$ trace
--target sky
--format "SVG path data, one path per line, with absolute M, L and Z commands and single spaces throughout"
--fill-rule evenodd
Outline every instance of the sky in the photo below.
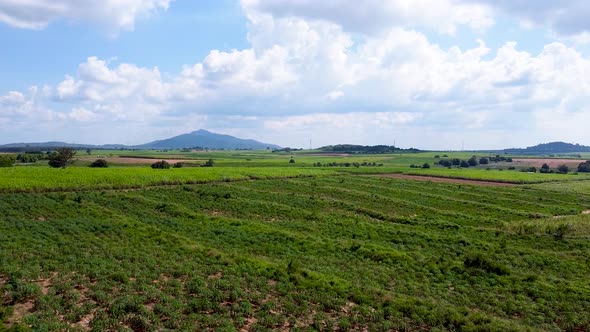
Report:
M 0 0 L 0 143 L 58 141 L 92 144 L 139 144 L 201 129 L 292 147 L 316 147 L 332 144 L 382 144 L 440 150 L 489 149 L 532 146 L 542 142 L 561 141 L 590 145 L 590 7 L 585 0 L 337 0 Z

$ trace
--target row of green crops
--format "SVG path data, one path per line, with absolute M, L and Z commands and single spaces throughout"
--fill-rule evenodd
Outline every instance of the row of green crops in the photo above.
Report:
M 590 208 L 590 195 L 574 192 L 559 192 L 529 187 L 485 187 L 343 175 L 157 187 L 131 191 L 94 191 L 43 193 L 0 193 L 0 327 L 20 325 L 42 331 L 85 330 L 141 331 L 164 330 L 342 330 L 535 331 L 588 330 L 590 326 L 590 288 L 586 279 L 590 272 L 590 216 L 582 213 Z

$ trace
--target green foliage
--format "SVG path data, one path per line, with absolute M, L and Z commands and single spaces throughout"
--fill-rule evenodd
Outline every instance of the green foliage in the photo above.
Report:
M 76 153 L 75 149 L 64 147 L 63 148 L 59 148 L 53 153 L 49 157 L 49 161 L 48 163 L 50 167 L 55 168 L 65 168 L 73 163 L 74 161 L 73 159 Z
M 16 159 L 14 155 L 2 154 L 0 154 L 0 167 L 12 167 L 16 161 Z
M 460 162 L 460 167 L 462 168 L 466 168 L 470 167 L 470 165 L 468 161 L 462 160 Z
M 560 174 L 567 174 L 569 172 L 569 168 L 568 166 L 564 164 L 565 165 L 559 165 L 557 169 Z
M 151 165 L 151 168 L 154 169 L 168 169 L 170 168 L 170 164 L 166 161 L 165 160 L 161 160 L 161 161 L 156 162 Z
M 243 174 L 248 171 L 260 176 L 288 172 L 295 178 L 160 187 L 138 190 L 0 194 L 0 290 L 5 316 L 12 320 L 15 307 L 22 314 L 18 321 L 34 330 L 56 331 L 81 329 L 84 320 L 92 330 L 276 330 L 281 328 L 347 330 L 480 330 L 503 331 L 532 330 L 587 330 L 590 324 L 587 288 L 590 216 L 580 214 L 590 206 L 589 194 L 528 187 L 491 187 L 436 183 L 350 175 L 324 176 L 334 172 L 308 167 L 315 177 L 296 177 L 305 170 L 289 167 L 254 169 L 220 167 L 175 169 L 165 173 L 199 177 Z M 132 172 L 161 175 L 145 167 L 97 169 L 71 167 L 64 171 L 68 177 L 122 173 L 133 184 Z M 474 174 L 513 174 L 531 177 L 526 173 L 477 170 Z M 43 175 L 46 168 L 22 167 Z M 432 168 L 415 172 L 445 172 L 451 170 Z M 454 168 L 453 172 L 474 172 Z
M 580 172 L 586 173 L 590 173 L 590 161 L 586 161 L 581 163 L 578 165 L 577 171 Z
M 90 164 L 90 167 L 97 168 L 106 168 L 108 167 L 108 163 L 107 160 L 103 159 L 98 159 L 96 160 Z
M 213 159 L 209 159 L 201 166 L 206 167 L 213 167 L 215 165 L 215 161 Z
M 430 164 L 428 163 L 424 163 L 422 166 L 422 168 L 427 169 L 429 169 L 430 168 Z

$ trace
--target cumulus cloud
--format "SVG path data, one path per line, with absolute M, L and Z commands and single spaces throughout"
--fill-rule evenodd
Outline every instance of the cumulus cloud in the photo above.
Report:
M 407 26 L 442 27 L 441 32 L 450 32 L 460 24 L 476 28 L 491 25 L 488 9 L 493 5 L 484 1 L 466 5 L 464 1 L 420 1 L 404 7 L 402 1 L 370 1 L 361 8 L 354 2 L 325 1 L 312 6 L 310 1 L 243 0 L 242 4 L 249 19 L 248 37 L 251 47 L 239 50 L 213 50 L 199 62 L 183 66 L 178 73 L 161 73 L 157 67 L 150 68 L 91 57 L 57 84 L 33 93 L 10 92 L 0 98 L 0 114 L 29 114 L 35 111 L 86 125 L 103 123 L 115 128 L 145 125 L 165 134 L 164 126 L 190 130 L 208 124 L 240 133 L 245 122 L 265 139 L 285 145 L 294 145 L 285 139 L 286 130 L 294 137 L 324 136 L 321 141 L 327 144 L 353 137 L 360 143 L 374 143 L 390 139 L 392 135 L 427 139 L 431 147 L 449 148 L 443 140 L 481 139 L 482 148 L 487 134 L 503 135 L 512 139 L 547 117 L 549 110 L 556 109 L 577 119 L 585 119 L 580 114 L 588 110 L 586 96 L 590 95 L 590 59 L 571 47 L 559 42 L 548 44 L 537 55 L 521 50 L 516 42 L 509 41 L 497 49 L 491 49 L 480 39 L 470 48 L 444 48 L 434 43 L 423 33 Z M 478 15 L 470 16 L 470 21 L 456 16 L 471 8 Z M 556 133 L 564 126 L 544 126 L 544 130 Z M 584 122 L 575 122 L 573 131 L 581 132 Z M 375 22 L 362 19 L 376 14 Z
M 166 10 L 172 0 L 110 0 L 96 1 L 74 0 L 0 0 L 0 22 L 19 28 L 28 29 L 45 29 L 52 21 L 63 20 L 76 22 L 83 21 L 88 21 L 105 26 L 111 31 L 115 32 L 121 29 L 132 30 L 137 18 L 151 15 L 159 10 Z
M 400 0 L 368 0 L 361 3 L 357 1 L 328 0 L 324 1 L 304 0 L 241 0 L 242 6 L 250 13 L 266 13 L 276 17 L 297 17 L 314 20 L 328 21 L 340 25 L 347 31 L 370 34 L 394 27 L 410 27 L 429 28 L 444 33 L 454 33 L 457 27 L 462 25 L 477 29 L 483 29 L 492 25 L 494 21 L 487 7 L 476 4 L 461 3 L 451 0 L 415 0 L 411 2 Z
M 539 27 L 546 27 L 552 30 L 559 35 L 575 37 L 580 41 L 587 40 L 587 36 L 590 31 L 590 8 L 586 0 L 568 0 L 562 1 L 542 0 L 461 0 L 465 3 L 476 5 L 484 5 L 495 11 L 497 15 L 509 15 L 521 20 L 524 26 Z

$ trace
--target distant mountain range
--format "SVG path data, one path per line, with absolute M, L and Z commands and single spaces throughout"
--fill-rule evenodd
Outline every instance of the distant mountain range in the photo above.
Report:
M 88 148 L 93 149 L 172 149 L 195 148 L 232 150 L 246 149 L 251 150 L 276 149 L 280 149 L 280 146 L 272 144 L 264 143 L 255 140 L 238 138 L 229 135 L 219 134 L 202 129 L 190 133 L 180 135 L 170 138 L 151 142 L 139 145 L 131 146 L 116 144 L 97 145 L 85 144 L 75 144 L 64 142 L 56 142 L 56 141 L 36 143 L 13 143 L 4 145 L 0 145 L 0 150 L 5 151 L 20 151 L 24 149 L 36 149 L 64 147 L 70 147 L 80 149 L 84 149 Z
M 578 144 L 574 144 L 562 142 L 551 142 L 547 143 L 541 144 L 523 149 L 518 148 L 506 149 L 505 148 L 504 152 L 510 154 L 548 154 L 565 153 L 569 153 L 590 152 L 590 147 Z

